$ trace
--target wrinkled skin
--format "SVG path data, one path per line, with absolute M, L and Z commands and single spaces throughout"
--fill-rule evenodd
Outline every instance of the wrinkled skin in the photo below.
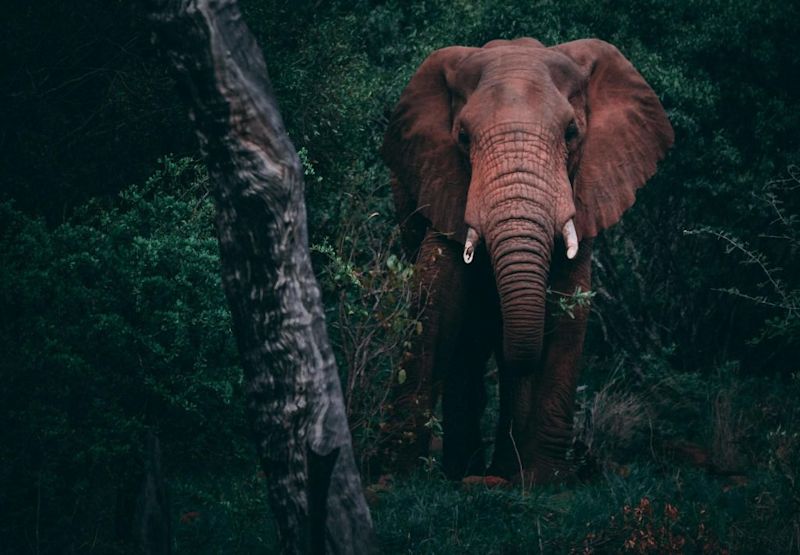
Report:
M 573 318 L 558 311 L 546 292 L 556 295 L 590 290 L 591 244 L 598 232 L 614 224 L 635 201 L 635 193 L 652 175 L 674 139 L 672 129 L 656 94 L 616 48 L 599 40 L 582 40 L 547 48 L 532 39 L 490 42 L 482 48 L 450 47 L 431 53 L 412 78 L 389 121 L 382 153 L 391 170 L 394 198 L 406 248 L 415 259 L 424 332 L 415 340 L 413 359 L 406 364 L 407 381 L 396 391 L 394 418 L 405 431 L 396 464 L 411 464 L 426 453 L 430 438 L 426 423 L 441 391 L 444 433 L 444 469 L 452 479 L 485 472 L 479 422 L 487 400 L 483 381 L 487 360 L 494 354 L 499 367 L 500 415 L 490 473 L 535 484 L 561 479 L 570 474 L 565 455 L 570 445 L 574 397 L 588 308 L 577 307 Z

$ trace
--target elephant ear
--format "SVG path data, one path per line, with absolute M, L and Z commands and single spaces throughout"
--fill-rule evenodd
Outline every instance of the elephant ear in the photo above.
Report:
M 586 128 L 579 155 L 579 164 L 574 175 L 576 214 L 575 219 L 580 237 L 594 237 L 601 230 L 612 226 L 635 201 L 635 193 L 655 173 L 657 162 L 663 158 L 674 140 L 673 130 L 658 97 L 633 66 L 613 45 L 594 39 L 583 39 L 552 47 L 571 58 L 584 72 L 588 79 L 585 94 L 587 117 Z
M 410 80 L 390 118 L 385 135 L 381 154 L 393 174 L 392 186 L 398 216 L 409 250 L 415 251 L 428 223 L 437 230 L 463 242 L 465 234 L 463 219 L 470 174 L 469 166 L 451 134 L 452 118 L 451 111 L 452 99 L 447 77 L 461 60 L 476 49 L 465 47 L 449 47 L 433 52 L 422 64 Z M 420 216 L 428 222 L 420 222 Z

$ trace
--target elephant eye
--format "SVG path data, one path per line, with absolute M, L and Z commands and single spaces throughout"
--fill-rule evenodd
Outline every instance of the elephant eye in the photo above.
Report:
M 466 149 L 468 149 L 470 145 L 470 139 L 469 135 L 465 129 L 461 127 L 458 134 L 458 139 L 459 145 Z
M 572 120 L 567 127 L 565 131 L 565 141 L 568 143 L 578 137 L 578 129 L 576 124 L 574 120 Z

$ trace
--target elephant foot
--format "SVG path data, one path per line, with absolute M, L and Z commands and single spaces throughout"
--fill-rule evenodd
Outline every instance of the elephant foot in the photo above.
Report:
M 525 486 L 538 486 L 550 484 L 565 483 L 573 483 L 576 479 L 576 475 L 574 471 L 571 467 L 564 466 L 560 468 L 549 466 L 542 466 L 524 470 Z M 521 482 L 521 478 L 519 475 L 515 481 Z
M 522 469 L 517 465 L 513 467 L 509 465 L 499 465 L 492 463 L 486 474 L 499 476 L 516 485 L 520 485 L 526 488 L 538 485 L 558 483 L 571 483 L 577 479 L 575 468 L 565 461 L 554 462 L 550 461 L 541 461 L 528 464 Z
M 463 486 L 468 487 L 482 486 L 488 489 L 503 488 L 509 488 L 512 484 L 507 480 L 499 476 L 487 475 L 470 475 L 462 479 L 461 482 Z
M 455 462 L 445 457 L 443 461 L 443 470 L 446 477 L 451 480 L 457 481 L 462 480 L 466 477 L 475 476 L 483 476 L 486 470 L 485 463 L 476 456 L 467 460 L 465 465 L 463 460 Z

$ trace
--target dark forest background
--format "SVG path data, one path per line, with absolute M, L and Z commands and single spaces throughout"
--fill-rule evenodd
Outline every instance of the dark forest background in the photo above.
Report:
M 377 155 L 387 115 L 417 65 L 434 49 L 453 44 L 480 45 L 494 38 L 535 37 L 548 45 L 593 36 L 612 42 L 632 61 L 659 95 L 676 131 L 675 146 L 630 213 L 596 242 L 593 314 L 585 351 L 574 455 L 584 482 L 532 491 L 470 489 L 441 479 L 435 452 L 410 478 L 384 479 L 367 487 L 382 553 L 800 552 L 800 147 L 800 50 L 796 46 L 800 4 L 791 2 L 712 0 L 675 1 L 531 0 L 323 1 L 241 0 L 246 16 L 263 49 L 288 131 L 305 165 L 312 250 L 340 368 L 357 456 L 365 462 L 376 449 L 383 400 L 393 380 L 402 379 L 404 351 L 418 324 L 409 306 L 412 272 L 398 245 L 387 172 Z M 222 291 L 209 187 L 191 128 L 164 63 L 157 58 L 141 14 L 123 0 L 41 1 L 7 6 L 0 25 L 0 539 L 0 553 L 129 553 L 147 431 L 158 433 L 172 509 L 176 553 L 272 552 L 274 534 L 244 416 L 240 372 Z

